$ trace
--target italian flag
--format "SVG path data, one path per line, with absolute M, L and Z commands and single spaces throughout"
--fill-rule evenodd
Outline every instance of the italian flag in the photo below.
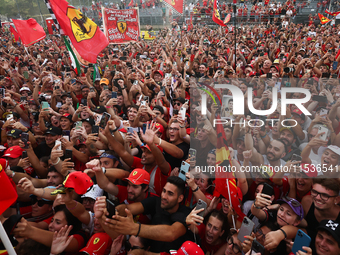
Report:
M 67 49 L 69 52 L 70 57 L 71 61 L 71 64 L 76 73 L 79 75 L 81 74 L 81 71 L 79 62 L 74 52 L 73 51 L 71 46 L 69 42 L 64 35 L 63 38 Z

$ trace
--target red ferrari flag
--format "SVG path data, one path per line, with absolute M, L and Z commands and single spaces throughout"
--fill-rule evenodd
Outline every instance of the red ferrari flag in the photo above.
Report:
M 340 14 L 340 11 L 334 12 L 330 12 L 327 10 L 325 10 L 325 13 L 330 15 L 333 16 L 338 16 L 336 15 Z
M 6 159 L 0 159 L 0 185 L 2 189 L 3 192 L 0 192 L 0 215 L 10 207 L 16 200 L 18 196 L 16 191 L 9 178 L 6 173 L 6 168 L 8 164 Z
M 18 33 L 24 46 L 29 46 L 45 38 L 46 34 L 43 28 L 39 25 L 35 19 L 31 18 L 27 20 L 14 20 L 13 18 L 13 22 Z
M 231 14 L 228 14 L 225 19 L 224 22 L 224 24 L 226 24 L 230 21 L 231 17 Z
M 322 25 L 328 23 L 330 20 L 324 16 L 322 14 L 318 13 L 319 18 Z
M 245 215 L 241 209 L 240 200 L 242 200 L 242 193 L 238 187 L 237 187 L 235 178 L 232 172 L 230 172 L 218 169 L 227 169 L 232 166 L 231 163 L 231 158 L 229 149 L 227 145 L 227 141 L 223 127 L 223 125 L 219 123 L 220 124 L 216 124 L 217 139 L 216 160 L 216 165 L 217 165 L 215 173 L 215 192 L 214 196 L 218 196 L 221 195 L 228 200 L 239 217 L 238 219 L 241 223 Z
M 109 44 L 108 40 L 104 34 L 97 25 L 97 24 L 74 7 L 69 5 L 65 0 L 48 0 L 52 11 L 65 35 L 69 36 L 72 44 L 83 59 L 91 63 L 96 63 L 98 54 Z
M 221 19 L 221 17 L 219 9 L 219 2 L 218 0 L 214 0 L 213 11 L 213 16 L 212 18 L 215 23 L 221 26 L 226 26 Z
M 13 26 L 10 26 L 9 31 L 10 29 L 10 31 L 13 35 L 15 39 L 16 42 L 19 41 L 19 34 L 18 33 Z

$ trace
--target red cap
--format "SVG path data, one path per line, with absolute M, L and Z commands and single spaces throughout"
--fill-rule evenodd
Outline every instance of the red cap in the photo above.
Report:
M 293 113 L 300 115 L 304 113 L 299 109 L 297 108 L 293 110 L 292 113 Z
M 81 195 L 85 194 L 88 190 L 89 188 L 93 186 L 93 182 L 92 180 L 87 174 L 80 171 L 75 171 L 77 172 L 73 172 L 68 175 L 67 176 L 63 183 L 64 187 L 69 188 L 73 188 L 77 194 Z
M 252 76 L 256 76 L 256 72 L 253 71 L 249 73 L 250 78 Z
M 72 118 L 73 116 L 68 113 L 64 113 L 61 117 L 64 117 L 68 119 L 72 122 Z
M 313 39 L 311 37 L 307 37 L 307 41 L 311 41 Z
M 163 126 L 159 123 L 157 123 L 156 122 L 155 127 L 160 129 L 158 130 L 163 134 L 164 134 L 164 130 L 165 131 Z
M 302 173 L 303 171 L 308 177 L 312 178 L 317 177 L 318 174 L 316 169 L 314 165 L 312 164 L 307 164 L 303 163 L 299 166 L 301 166 Z
M 170 251 L 170 254 L 182 255 L 186 255 L 190 254 L 191 255 L 204 255 L 204 253 L 202 249 L 195 243 L 190 241 L 187 241 L 182 244 L 182 246 L 176 251 Z
M 86 254 L 93 255 L 91 254 L 100 255 L 109 254 L 111 249 L 112 241 L 112 240 L 108 234 L 104 232 L 100 232 L 100 233 L 93 234 L 92 236 L 85 247 L 84 248 L 79 251 L 81 252 L 85 252 Z
M 13 146 L 9 148 L 5 151 L 3 156 L 5 157 L 16 158 L 20 157 L 22 155 L 23 149 L 19 146 Z
M 146 145 L 142 147 L 149 149 L 147 150 L 151 151 L 150 147 L 147 145 Z M 161 151 L 162 152 L 163 152 L 163 148 L 158 145 L 156 145 Z
M 164 76 L 164 75 L 163 71 L 159 70 L 156 70 L 154 73 L 154 74 L 159 73 L 163 78 Z
M 130 174 L 128 178 L 125 178 L 125 180 L 127 180 L 136 185 L 146 184 L 149 185 L 150 181 L 150 175 L 146 170 L 138 168 L 135 168 Z

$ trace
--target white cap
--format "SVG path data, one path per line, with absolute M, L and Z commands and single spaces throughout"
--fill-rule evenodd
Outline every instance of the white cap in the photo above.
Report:
M 95 200 L 97 199 L 95 198 L 102 196 L 104 192 L 103 189 L 102 189 L 97 185 L 99 184 L 94 184 L 90 191 L 86 192 L 85 194 L 80 197 L 83 198 L 91 198 Z
M 320 147 L 318 151 L 318 154 L 321 155 L 323 154 L 326 149 L 328 149 L 334 152 L 335 153 L 340 156 L 340 148 L 338 146 L 334 145 L 330 145 L 327 147 Z
M 19 91 L 19 92 L 26 91 L 32 91 L 27 87 L 22 87 Z

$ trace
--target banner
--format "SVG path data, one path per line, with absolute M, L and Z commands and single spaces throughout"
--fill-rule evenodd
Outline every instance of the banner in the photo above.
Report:
M 129 9 L 121 10 L 105 8 L 102 8 L 104 25 L 104 32 L 109 41 L 109 43 L 118 44 L 128 43 L 132 41 L 137 41 L 140 35 L 139 19 L 138 14 L 138 9 Z
M 219 2 L 218 0 L 214 0 L 213 13 L 213 14 L 212 18 L 215 23 L 221 26 L 226 26 L 226 25 L 221 19 L 221 17 L 219 9 Z
M 27 20 L 16 20 L 14 19 L 12 20 L 23 44 L 23 45 L 27 47 L 45 38 L 46 34 L 43 28 L 39 25 L 35 19 L 31 18 Z
M 174 11 L 178 13 L 179 14 L 183 14 L 184 1 L 182 0 L 163 0 L 162 4 L 163 3 L 165 4 Z
M 105 49 L 109 42 L 98 26 L 93 21 L 78 10 L 71 6 L 64 0 L 45 0 L 49 2 L 49 6 L 55 17 L 61 29 L 65 35 L 69 36 L 71 42 L 74 47 L 81 57 L 85 60 L 91 63 L 96 63 L 98 54 L 104 49 Z

